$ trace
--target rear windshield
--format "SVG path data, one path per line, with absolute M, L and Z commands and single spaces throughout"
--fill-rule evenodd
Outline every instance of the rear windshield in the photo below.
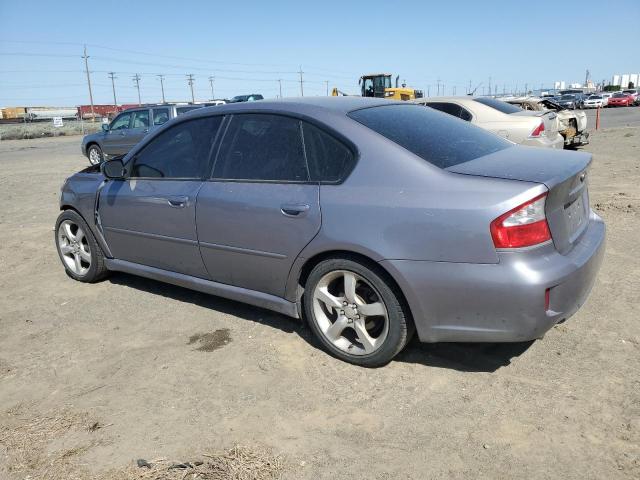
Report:
M 485 105 L 493 108 L 503 113 L 507 114 L 516 113 L 522 111 L 522 109 L 516 106 L 510 104 L 506 102 L 492 98 L 486 97 L 480 97 L 473 99 L 477 102 L 481 103 Z
M 421 105 L 409 104 L 390 104 L 392 105 L 367 108 L 348 113 L 350 117 L 401 146 L 432 164 L 443 169 L 510 147 L 512 143 L 458 118 Z

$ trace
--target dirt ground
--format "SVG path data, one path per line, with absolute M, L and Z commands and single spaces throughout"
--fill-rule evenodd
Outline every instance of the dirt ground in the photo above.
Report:
M 146 459 L 180 479 L 195 468 L 166 470 L 168 464 L 212 459 L 206 455 L 242 445 L 250 452 L 267 452 L 255 478 L 320 479 L 430 479 L 435 478 L 640 479 L 640 126 L 599 131 L 585 150 L 595 153 L 590 180 L 591 203 L 609 226 L 606 258 L 590 300 L 573 318 L 551 330 L 543 340 L 524 344 L 412 344 L 384 369 L 363 369 L 335 360 L 321 351 L 306 328 L 282 315 L 121 273 L 93 286 L 74 282 L 64 274 L 52 240 L 60 184 L 66 176 L 88 164 L 79 152 L 79 137 L 0 142 L 0 292 L 0 479 L 159 478 L 146 467 L 136 467 L 136 459 Z

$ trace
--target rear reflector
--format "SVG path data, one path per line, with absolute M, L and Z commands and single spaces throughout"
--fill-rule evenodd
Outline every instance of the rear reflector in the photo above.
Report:
M 496 248 L 519 248 L 533 246 L 547 241 L 551 239 L 550 231 L 546 220 L 545 211 L 546 192 L 496 218 L 490 225 L 490 229 L 493 241 Z
M 531 137 L 538 137 L 542 136 L 542 135 L 545 130 L 544 122 L 542 120 L 539 125 L 533 130 L 530 136 Z

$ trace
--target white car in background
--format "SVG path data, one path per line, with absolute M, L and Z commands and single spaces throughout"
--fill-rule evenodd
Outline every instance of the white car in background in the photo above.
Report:
M 496 98 L 476 96 L 459 96 L 454 97 L 431 97 L 418 99 L 412 102 L 439 110 L 465 120 L 518 144 L 525 145 L 560 149 L 564 148 L 564 138 L 560 135 L 557 113 L 549 110 L 541 111 L 527 111 Z
M 603 107 L 606 107 L 608 104 L 608 99 L 612 97 L 614 92 L 602 92 L 598 93 L 603 99 Z
M 586 108 L 600 108 L 604 107 L 605 103 L 604 104 L 605 100 L 604 99 L 601 95 L 597 95 L 593 94 L 595 95 L 591 95 L 586 99 L 584 100 L 583 107 Z

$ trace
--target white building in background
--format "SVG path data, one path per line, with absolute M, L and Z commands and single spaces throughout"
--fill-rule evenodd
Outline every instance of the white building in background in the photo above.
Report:
M 558 90 L 561 89 L 565 89 L 565 82 L 563 81 L 558 81 L 554 82 L 554 89 Z
M 629 82 L 632 82 L 636 88 L 640 86 L 638 84 L 640 81 L 640 73 L 631 74 L 627 73 L 628 74 L 616 74 L 612 76 L 611 85 L 618 86 L 624 89 L 628 87 Z

